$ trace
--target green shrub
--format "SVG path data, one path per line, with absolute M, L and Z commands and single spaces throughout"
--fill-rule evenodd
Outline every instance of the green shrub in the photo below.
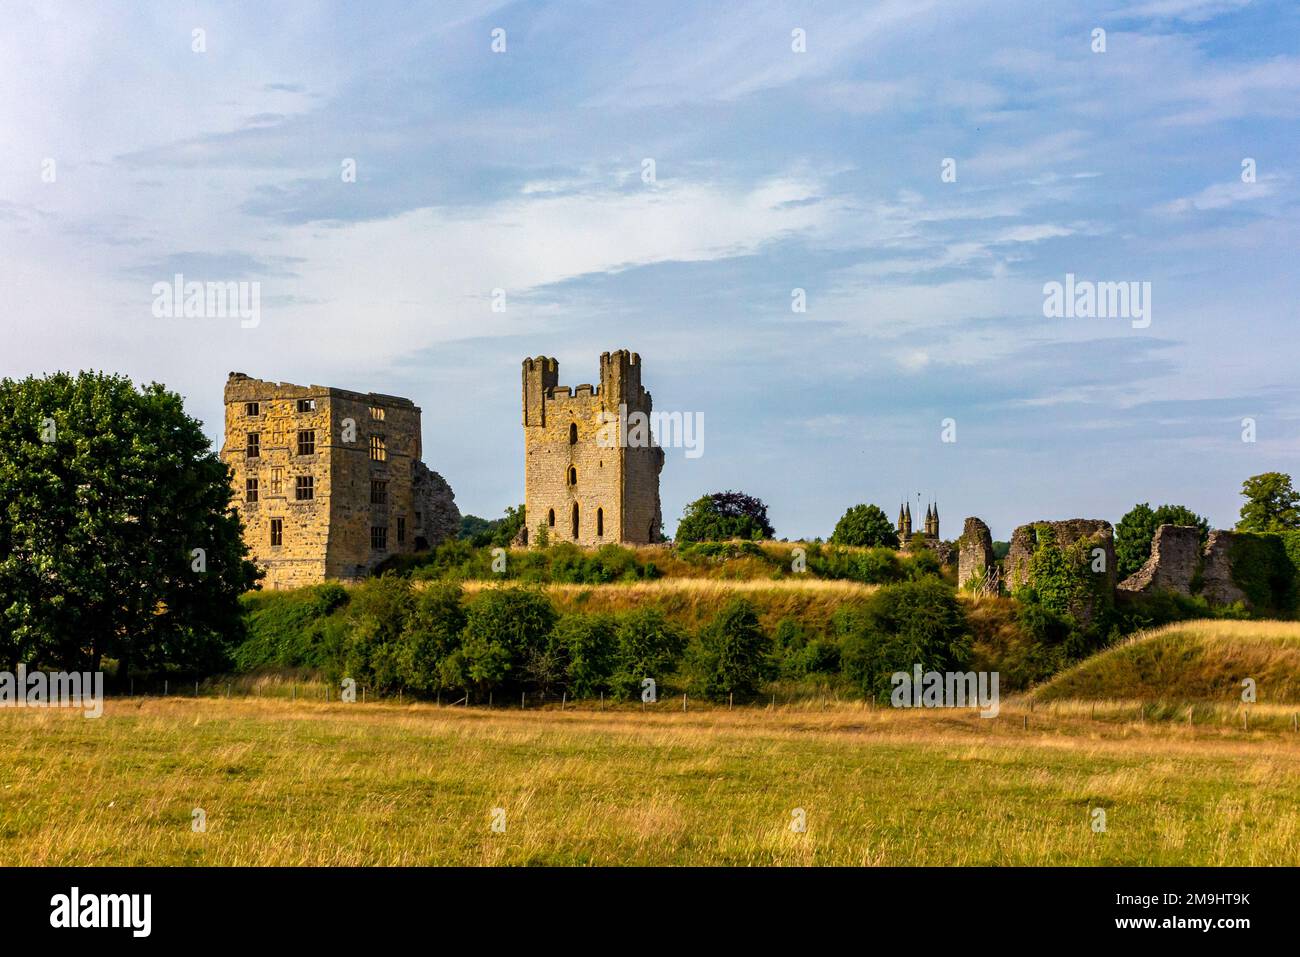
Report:
M 782 672 L 792 677 L 808 677 L 816 675 L 835 675 L 841 671 L 841 650 L 837 642 L 824 638 L 816 638 L 809 642 L 783 662 Z
M 620 698 L 640 697 L 643 679 L 651 677 L 659 688 L 663 688 L 678 669 L 686 644 L 685 635 L 669 621 L 658 608 L 640 608 L 623 616 L 619 622 L 617 633 L 617 649 L 614 673 L 611 677 L 611 690 Z
M 609 689 L 609 682 L 613 671 L 617 648 L 618 622 L 612 615 L 571 613 L 561 617 L 555 628 L 554 635 L 556 645 L 564 651 L 567 668 L 568 692 L 576 698 L 592 697 Z
M 808 558 L 809 569 L 820 578 L 851 580 L 868 584 L 887 584 L 901 581 L 908 577 L 913 559 L 903 560 L 895 550 L 884 548 L 876 548 L 867 550 L 847 549 L 838 549 L 832 548 L 810 550 Z
M 1273 615 L 1290 615 L 1295 612 L 1297 601 L 1297 573 L 1282 535 L 1271 533 L 1246 533 L 1237 533 L 1232 543 L 1230 557 L 1233 581 L 1246 595 L 1252 609 L 1256 614 Z
M 861 610 L 838 612 L 833 625 L 839 635 L 843 675 L 868 696 L 887 701 L 892 690 L 891 677 L 896 672 L 911 672 L 918 663 L 924 671 L 950 671 L 962 668 L 971 656 L 971 634 L 962 606 L 950 586 L 935 577 L 886 587 L 875 593 Z
M 400 672 L 404 686 L 410 690 L 427 693 L 464 686 L 460 658 L 461 638 L 467 619 L 460 585 L 455 583 L 432 583 L 417 594 L 401 638 Z
M 360 684 L 382 692 L 394 690 L 402 686 L 402 637 L 415 604 L 415 596 L 409 580 L 391 572 L 357 586 L 348 605 L 349 637 L 344 664 L 344 677 L 350 677 Z
M 733 694 L 742 698 L 752 697 L 771 672 L 771 644 L 760 628 L 756 608 L 745 598 L 734 598 L 703 628 L 693 649 L 692 673 L 698 688 L 705 697 L 717 700 Z
M 238 671 L 266 668 L 324 667 L 338 651 L 322 646 L 319 622 L 345 607 L 349 599 L 348 591 L 333 581 L 316 586 L 290 591 L 270 591 L 250 593 L 241 600 L 247 624 L 247 637 L 232 653 L 233 664 Z
M 526 680 L 524 669 L 529 651 L 547 647 L 557 616 L 549 599 L 539 592 L 524 588 L 491 588 L 480 593 L 470 602 L 462 641 L 463 671 L 466 680 L 483 692 L 501 686 L 520 687 Z

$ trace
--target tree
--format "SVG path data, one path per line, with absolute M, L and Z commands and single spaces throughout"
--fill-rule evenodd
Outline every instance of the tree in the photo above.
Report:
M 1153 510 L 1148 503 L 1139 503 L 1127 512 L 1115 527 L 1114 542 L 1118 578 L 1123 579 L 1138 571 L 1149 558 L 1155 533 L 1159 526 L 1166 524 L 1199 527 L 1202 540 L 1207 537 L 1209 528 L 1208 520 L 1182 505 L 1162 505 Z
M 456 674 L 449 664 L 458 653 L 466 620 L 460 584 L 452 582 L 430 582 L 416 596 L 402 635 L 400 666 L 404 684 L 413 690 L 427 692 L 458 686 Z
M 542 648 L 547 644 L 557 616 L 549 599 L 538 591 L 522 588 L 492 588 L 481 592 L 469 605 L 461 650 L 466 677 L 482 692 L 504 684 L 520 685 L 525 678 L 523 672 L 530 650 Z
M 415 605 L 415 596 L 410 580 L 390 571 L 377 578 L 367 580 L 355 590 L 348 605 L 349 635 L 343 675 L 382 692 L 392 690 L 402 683 L 403 672 L 402 661 L 403 657 L 402 638 Z
M 1287 474 L 1278 472 L 1267 472 L 1247 479 L 1243 484 L 1242 494 L 1247 500 L 1240 510 L 1240 519 L 1236 527 L 1238 531 L 1277 532 L 1300 528 L 1300 496 L 1293 490 L 1291 477 Z
M 460 539 L 468 540 L 473 547 L 482 548 L 490 546 L 508 548 L 525 522 L 525 506 L 521 504 L 515 507 L 508 506 L 502 518 L 489 520 L 473 515 L 462 515 L 459 534 Z
M 898 548 L 899 543 L 896 531 L 885 512 L 874 504 L 859 504 L 851 507 L 846 511 L 837 524 L 830 540 L 832 544 L 856 546 Z
M 658 687 L 663 687 L 668 677 L 675 673 L 686 645 L 685 636 L 656 608 L 640 608 L 622 617 L 618 625 L 615 665 L 615 672 L 611 679 L 611 686 L 617 696 L 630 697 L 640 693 L 642 680 L 652 678 Z
M 0 653 L 11 667 L 22 661 L 70 669 L 98 670 L 104 657 L 117 659 L 119 679 L 135 666 L 221 667 L 243 632 L 239 596 L 257 583 L 258 571 L 249 560 L 232 500 L 229 469 L 213 451 L 198 422 L 185 413 L 181 397 L 156 382 L 138 390 L 127 377 L 85 372 L 0 381 L 0 584 Z
M 766 505 L 758 498 L 739 492 L 728 491 L 704 496 L 688 505 L 677 529 L 676 538 L 677 542 L 723 541 L 733 539 L 756 540 L 773 539 L 775 532 L 768 520 Z
M 611 616 L 603 614 L 568 613 L 561 618 L 555 629 L 556 643 L 564 649 L 569 691 L 576 698 L 591 697 L 607 688 L 613 670 L 617 641 L 618 622 Z
M 734 694 L 749 698 L 758 691 L 761 682 L 770 670 L 772 645 L 760 627 L 757 613 L 752 603 L 743 598 L 734 598 L 703 628 L 695 653 L 694 670 L 704 695 L 715 700 Z
M 888 698 L 892 688 L 891 677 L 896 672 L 911 672 L 918 663 L 924 671 L 960 670 L 971 655 L 971 636 L 964 610 L 953 589 L 937 578 L 929 577 L 917 581 L 883 587 L 872 595 L 863 610 L 841 609 L 834 618 L 835 628 L 840 635 L 843 674 L 861 688 L 868 697 Z

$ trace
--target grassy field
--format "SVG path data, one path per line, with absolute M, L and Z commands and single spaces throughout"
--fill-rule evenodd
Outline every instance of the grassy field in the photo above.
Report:
M 563 864 L 908 865 L 931 864 L 1299 864 L 1300 851 L 1300 738 L 1281 711 L 1245 732 L 1229 708 L 1205 713 L 1194 723 L 1152 720 L 1132 702 L 1024 706 L 1004 700 L 1001 717 L 983 720 L 971 712 L 898 711 L 830 700 L 795 707 L 680 710 L 680 700 L 613 710 L 485 710 L 391 703 L 345 704 L 253 698 L 131 698 L 110 700 L 97 721 L 68 711 L 0 710 L 0 864 L 97 865 L 120 864 Z M 192 831 L 192 809 L 206 811 L 207 832 Z M 1090 827 L 1092 808 L 1106 811 L 1106 832 Z M 493 808 L 505 809 L 505 832 L 491 831 Z M 806 812 L 806 832 L 790 829 L 796 807 Z

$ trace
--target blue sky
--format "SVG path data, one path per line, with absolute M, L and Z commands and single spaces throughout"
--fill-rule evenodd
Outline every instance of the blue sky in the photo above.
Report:
M 217 438 L 227 372 L 407 395 L 423 407 L 425 460 L 451 482 L 463 511 L 494 516 L 523 497 L 518 365 L 525 355 L 557 355 L 565 385 L 593 381 L 602 350 L 638 350 L 657 408 L 704 414 L 704 455 L 669 449 L 661 487 L 668 531 L 693 497 L 730 487 L 761 496 L 781 537 L 827 535 L 848 504 L 938 498 L 947 538 L 967 515 L 983 516 L 1000 539 L 1023 521 L 1078 516 L 1117 519 L 1136 501 L 1183 503 L 1230 527 L 1244 477 L 1273 469 L 1300 474 L 1298 208 L 1300 7 L 1289 1 L 1211 0 L 858 3 L 7 4 L 0 39 L 0 283 L 6 302 L 0 376 L 94 367 L 167 383 Z M 179 272 L 196 281 L 261 283 L 262 320 L 154 318 L 152 285 Z M 1088 281 L 1152 283 L 1151 320 L 1044 318 L 1043 286 L 1070 273 Z M 806 290 L 807 312 L 791 312 L 792 289 Z M 1242 442 L 1242 418 L 1256 420 L 1257 442 Z M 941 442 L 943 419 L 956 420 L 956 442 Z M 956 181 L 940 180 L 944 159 L 956 160 Z M 1106 30 L 1106 52 L 1093 52 L 1093 29 Z M 490 308 L 496 288 L 507 290 L 505 312 Z M 1255 182 L 1242 182 L 1243 159 L 1255 160 Z M 494 29 L 505 30 L 506 52 L 491 50 Z M 806 52 L 792 50 L 792 30 L 805 31 Z M 339 174 L 354 159 L 356 183 Z

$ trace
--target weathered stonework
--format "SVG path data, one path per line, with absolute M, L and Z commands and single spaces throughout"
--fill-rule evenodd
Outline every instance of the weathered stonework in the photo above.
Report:
M 1249 605 L 1246 593 L 1233 582 L 1231 554 L 1236 533 L 1222 530 L 1213 530 L 1209 534 L 1202 556 L 1201 593 L 1211 605 L 1228 605 L 1239 601 Z
M 432 547 L 459 534 L 461 514 L 455 503 L 453 490 L 440 474 L 429 469 L 421 462 L 416 462 L 413 478 L 413 494 L 415 513 L 415 547 L 417 551 Z
M 968 517 L 964 523 L 962 536 L 959 540 L 958 563 L 958 588 L 970 588 L 972 581 L 984 589 L 992 579 L 995 562 L 991 533 L 987 525 L 976 517 Z
M 1170 591 L 1190 596 L 1202 565 L 1202 552 L 1200 540 L 1200 529 L 1194 526 L 1166 525 L 1158 526 L 1153 539 L 1151 554 L 1141 569 L 1120 583 L 1117 588 L 1126 592 L 1145 593 L 1159 591 Z
M 390 555 L 410 553 L 440 543 L 460 522 L 449 485 L 421 464 L 420 410 L 409 399 L 316 386 L 301 386 L 253 379 L 241 373 L 231 373 L 225 388 L 225 441 L 220 456 L 231 469 L 236 503 L 252 558 L 267 571 L 264 587 L 279 588 L 313 584 L 327 579 L 358 580 Z
M 1096 546 L 1104 550 L 1105 572 L 1109 585 L 1113 589 L 1116 579 L 1113 528 L 1109 522 L 1102 520 L 1074 519 L 1060 522 L 1036 522 L 1020 526 L 1015 529 L 1005 563 L 1007 585 L 1012 592 L 1028 583 L 1030 562 L 1037 545 L 1037 526 L 1047 526 L 1052 532 L 1056 545 L 1064 549 L 1084 538 L 1096 538 Z
M 645 544 L 661 541 L 661 520 L 659 478 L 665 455 L 657 445 L 620 441 L 619 415 L 651 414 L 651 395 L 642 387 L 639 355 L 622 350 L 601 355 L 599 385 L 559 386 L 557 360 L 543 356 L 523 360 L 522 374 L 525 453 L 525 526 L 520 539 L 535 542 L 539 527 L 545 526 L 548 540 L 568 541 L 587 546 L 610 543 Z

